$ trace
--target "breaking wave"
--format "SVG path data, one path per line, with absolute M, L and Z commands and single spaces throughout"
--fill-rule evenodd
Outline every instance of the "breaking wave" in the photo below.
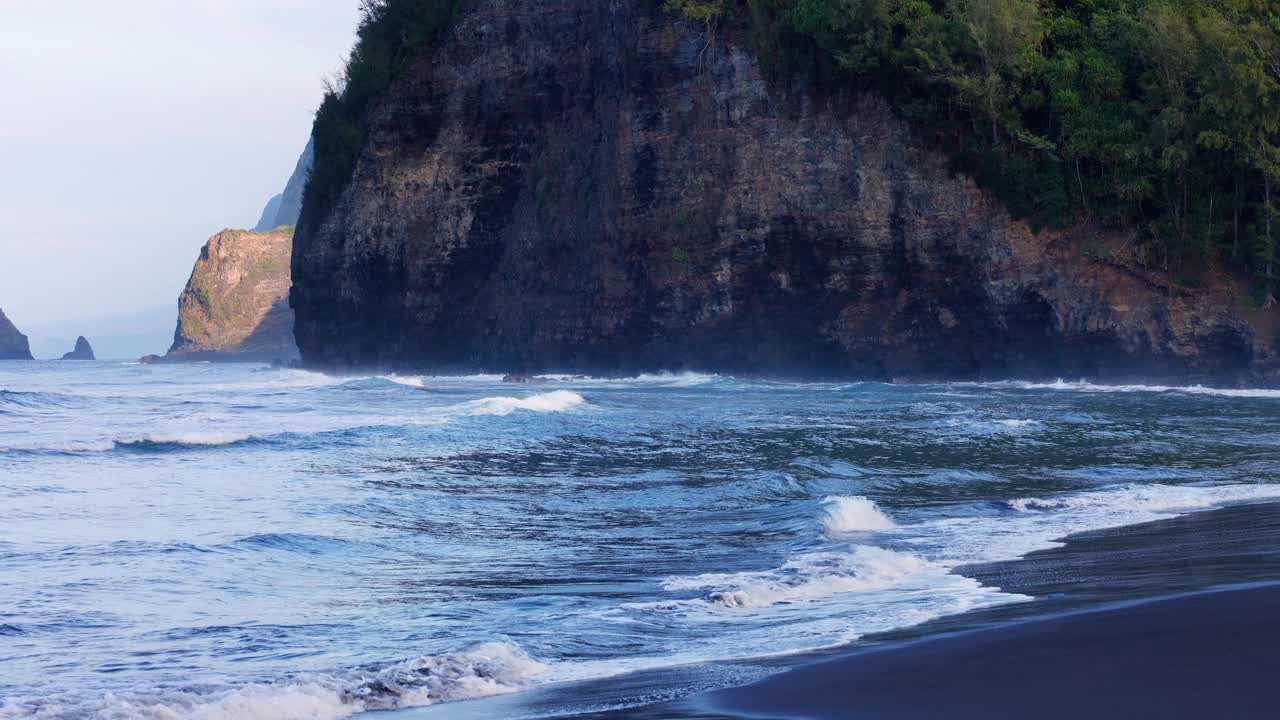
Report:
M 114 441 L 116 446 L 139 447 L 172 445 L 206 447 L 229 445 L 249 440 L 254 436 L 244 433 L 217 431 L 206 432 L 164 433 L 149 434 L 137 438 Z
M 1156 393 L 1178 393 L 1194 395 L 1205 395 L 1225 397 L 1258 398 L 1280 398 L 1280 389 L 1250 388 L 1216 388 L 1199 385 L 1181 386 L 1130 384 L 1118 385 L 1098 384 L 1086 381 L 1067 381 L 1060 379 L 1053 382 L 1038 382 L 1008 381 L 979 384 L 985 387 L 1037 390 L 1052 390 L 1097 393 L 1120 393 L 1133 392 Z
M 586 404 L 584 398 L 575 392 L 560 390 L 522 398 L 510 397 L 494 397 L 477 400 L 465 404 L 466 414 L 476 416 L 490 415 L 499 416 L 507 416 L 518 410 L 538 412 L 563 412 Z
M 425 378 L 417 376 L 404 376 L 392 374 L 390 375 L 382 376 L 382 379 L 387 380 L 393 383 L 410 387 L 425 388 L 426 384 Z
M 566 378 L 585 382 L 618 383 L 655 384 L 676 387 L 690 387 L 708 384 L 727 378 L 717 374 L 690 372 L 684 372 L 674 373 L 664 372 L 662 373 L 643 373 L 632 377 L 616 378 L 573 378 L 569 376 L 558 376 Z
M 859 496 L 830 496 L 823 501 L 822 523 L 828 536 L 847 533 L 890 529 L 896 526 L 895 522 L 879 509 L 876 503 L 865 497 Z
M 424 656 L 382 667 L 370 667 L 333 673 L 303 675 L 283 682 L 112 693 L 78 701 L 55 701 L 38 697 L 9 699 L 0 708 L 0 718 L 7 720 L 69 720 L 88 717 L 110 718 L 114 720 L 166 720 L 188 718 L 199 720 L 338 720 L 367 711 L 400 709 L 515 692 L 549 671 L 549 666 L 532 658 L 513 642 L 489 642 L 455 655 Z
M 694 661 L 809 650 L 979 607 L 1025 600 L 962 575 L 966 564 L 1022 557 L 1073 533 L 1148 521 L 1240 502 L 1280 498 L 1280 485 L 1176 484 L 1273 476 L 1275 435 L 1267 402 L 1204 398 L 1203 394 L 1271 397 L 1276 391 L 1020 383 L 996 387 L 1061 389 L 1001 392 L 963 387 L 765 383 L 692 373 L 611 379 L 556 375 L 527 386 L 505 385 L 497 374 L 461 377 L 370 373 L 362 377 L 210 366 L 137 370 L 146 383 L 112 376 L 76 385 L 65 414 L 39 393 L 6 393 L 1 402 L 4 444 L 48 445 L 47 457 L 8 457 L 0 447 L 0 468 L 18 470 L 1 496 L 20 530 L 0 550 L 19 580 L 106 575 L 110 583 L 55 597 L 40 608 L 93 640 L 32 659 L 0 693 L 0 719 L 329 718 L 503 693 L 538 684 Z M 213 588 L 228 602 L 208 625 L 153 629 L 107 613 L 124 587 L 145 612 L 156 599 L 184 612 L 205 612 Z M 536 660 L 511 643 L 479 645 L 499 631 L 537 638 Z M 52 648 L 35 619 L 15 616 L 0 636 L 26 634 Z M 46 551 L 46 532 L 68 529 L 63 517 L 77 518 L 73 536 Z M 466 652 L 418 657 L 424 636 L 449 648 Z M 1171 392 L 1180 396 L 1137 395 L 1090 398 L 1065 392 Z M 107 483 L 89 458 L 59 454 L 115 452 L 101 460 Z M 1176 422 L 1148 423 L 1152 402 Z M 156 493 L 155 477 L 186 483 Z M 1206 423 L 1210 407 L 1223 408 L 1221 423 Z M 253 483 L 223 482 L 248 469 Z
M 701 597 L 628 605 L 633 610 L 685 611 L 699 606 L 719 610 L 758 610 L 780 605 L 827 600 L 851 593 L 900 592 L 925 593 L 914 598 L 911 613 L 893 621 L 896 628 L 953 612 L 945 608 L 960 602 L 972 607 L 1026 600 L 1023 596 L 1004 593 L 953 573 L 956 567 L 971 563 L 1018 559 L 1034 551 L 1059 546 L 1062 538 L 1075 533 L 1130 525 L 1238 503 L 1280 499 L 1280 484 L 1214 486 L 1125 485 L 1096 491 L 1044 498 L 1016 498 L 1004 503 L 1010 514 L 944 518 L 912 525 L 898 525 L 865 497 L 828 497 L 820 519 L 828 536 L 871 530 L 885 531 L 886 539 L 906 547 L 893 549 L 854 544 L 845 551 L 801 553 L 771 570 L 672 577 L 663 581 L 663 589 L 670 592 L 700 591 Z
M 794 557 L 775 570 L 727 574 L 711 573 L 688 577 L 668 578 L 662 586 L 668 591 L 706 590 L 705 601 L 725 608 L 738 609 L 758 609 L 780 604 L 816 600 L 843 593 L 881 590 L 896 586 L 905 579 L 932 567 L 929 562 L 916 555 L 870 546 L 855 546 L 848 552 L 811 553 Z

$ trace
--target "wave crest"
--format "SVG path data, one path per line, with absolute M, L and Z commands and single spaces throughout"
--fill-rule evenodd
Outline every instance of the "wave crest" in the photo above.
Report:
M 105 439 L 16 446 L 0 449 L 0 451 L 10 451 L 30 453 L 95 453 L 119 450 L 158 451 L 176 447 L 215 447 L 235 444 L 255 439 L 252 435 L 245 433 L 214 431 L 213 432 L 153 433 L 114 439 Z
M 396 384 L 403 385 L 408 387 L 425 388 L 426 384 L 424 377 L 416 376 L 405 376 L 392 374 L 384 376 L 381 378 Z
M 496 397 L 486 398 L 466 403 L 467 414 L 475 416 L 491 415 L 498 416 L 506 416 L 518 410 L 524 410 L 538 412 L 563 412 L 586 404 L 584 398 L 577 393 L 563 390 L 533 395 L 524 398 L 508 397 Z
M 705 602 L 729 609 L 757 609 L 782 604 L 817 600 L 842 593 L 880 590 L 892 587 L 933 566 L 920 556 L 872 546 L 856 546 L 848 553 L 815 553 L 794 557 L 775 570 L 762 572 L 710 574 L 668 579 L 662 586 L 667 590 L 708 590 Z
M 1217 388 L 1200 385 L 1182 386 L 1148 385 L 1137 384 L 1117 385 L 1098 384 L 1082 380 L 1070 381 L 1059 379 L 1053 382 L 1040 382 L 1010 381 L 979 384 L 987 387 L 1038 390 L 1049 390 L 1103 393 L 1145 392 L 1150 393 L 1177 393 L 1226 397 L 1253 398 L 1280 398 L 1280 389 L 1250 388 Z
M 897 524 L 880 509 L 875 502 L 863 496 L 828 496 L 823 502 L 822 524 L 827 535 L 832 536 L 847 533 L 893 529 Z
M 162 433 L 148 434 L 132 439 L 115 440 L 116 446 L 133 446 L 137 447 L 169 445 L 202 446 L 217 446 L 228 445 L 243 442 L 252 438 L 250 434 L 222 431 L 212 431 L 208 432 Z

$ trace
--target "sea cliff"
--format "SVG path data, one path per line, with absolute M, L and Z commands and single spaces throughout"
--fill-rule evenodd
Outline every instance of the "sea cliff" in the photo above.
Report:
M 225 230 L 213 236 L 203 248 L 179 301 L 179 314 L 173 344 L 165 358 L 170 361 L 211 360 L 290 360 L 298 356 L 292 337 L 293 314 L 287 303 L 290 280 L 289 260 L 291 251 L 292 229 L 285 226 L 263 234 L 241 230 Z
M 1169 377 L 1226 382 L 1274 380 L 1272 341 L 1246 322 L 1228 289 L 1176 291 L 1162 276 L 1120 261 L 1124 244 L 1087 225 L 1060 232 L 1034 232 L 966 178 L 952 175 L 945 159 L 875 96 L 818 92 L 766 74 L 747 41 L 636 0 L 479 0 L 466 5 L 442 40 L 420 54 L 372 107 L 353 176 L 331 207 L 304 208 L 292 255 L 295 332 L 304 361 L 315 366 L 614 373 L 691 369 L 762 375 L 874 378 L 1087 377 Z
M 31 360 L 32 357 L 27 336 L 21 333 L 0 308 L 0 360 L 10 359 Z

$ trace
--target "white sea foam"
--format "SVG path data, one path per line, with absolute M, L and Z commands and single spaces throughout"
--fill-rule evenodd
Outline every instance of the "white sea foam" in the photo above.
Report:
M 201 446 L 216 446 L 227 445 L 245 441 L 253 437 L 247 433 L 224 431 L 195 431 L 191 432 L 167 433 L 155 433 L 147 434 L 131 439 L 125 439 L 116 441 L 121 444 L 153 443 L 158 444 L 171 444 Z
M 410 387 L 423 388 L 426 386 L 426 378 L 419 376 L 404 376 L 392 374 L 381 376 L 384 379 L 394 383 Z
M 560 390 L 551 392 L 538 394 L 522 398 L 510 397 L 492 397 L 469 402 L 464 405 L 467 414 L 475 416 L 487 415 L 506 416 L 518 410 L 524 410 L 536 412 L 564 412 L 585 404 L 584 398 L 575 392 Z
M 107 693 L 92 709 L 91 717 L 130 720 L 278 720 L 340 720 L 365 709 L 361 703 L 346 702 L 341 692 L 333 683 L 307 682 L 290 685 L 253 684 L 209 694 L 175 691 L 150 695 L 143 693 Z M 38 712 L 26 717 L 39 718 L 67 718 L 80 716 L 78 712 Z
M 888 516 L 870 499 L 860 496 L 829 496 L 823 502 L 822 523 L 828 536 L 834 536 L 846 533 L 883 530 L 895 527 L 894 521 Z
M 1240 503 L 1280 500 L 1280 484 L 1196 485 L 1128 484 L 1084 492 L 1045 497 L 1027 497 L 1008 500 L 1005 504 L 1011 513 L 995 516 L 952 517 L 899 528 L 894 533 L 932 559 L 950 566 L 972 563 L 1016 560 L 1032 552 L 1061 546 L 1063 538 L 1073 534 L 1139 524 Z
M 540 380 L 555 382 L 566 382 L 582 384 L 600 384 L 615 385 L 638 384 L 655 384 L 676 387 L 689 387 L 707 384 L 722 379 L 720 375 L 685 371 L 677 373 L 645 373 L 629 377 L 596 377 L 568 374 L 543 374 L 534 377 Z
M 719 380 L 722 376 L 715 374 L 711 374 L 691 372 L 683 372 L 679 373 L 651 373 L 641 374 L 627 380 L 644 383 L 658 383 L 681 386 L 694 386 L 706 384 Z
M 668 578 L 662 586 L 668 591 L 706 590 L 705 601 L 726 608 L 764 608 L 780 604 L 816 600 L 843 593 L 876 591 L 890 588 L 930 567 L 930 563 L 916 555 L 870 546 L 855 546 L 848 552 L 807 553 L 794 557 L 775 570 L 727 574 L 711 573 L 688 577 Z
M 1123 393 L 1130 392 L 1153 393 L 1181 393 L 1185 394 L 1248 398 L 1280 398 L 1280 389 L 1250 388 L 1216 388 L 1199 385 L 1183 386 L 1172 386 L 1133 384 L 1117 385 L 1099 384 L 1086 381 L 1068 381 L 1060 379 L 1053 382 L 1039 382 L 1009 381 L 979 384 L 986 387 L 1040 390 L 1052 390 L 1097 393 Z
M 1179 514 L 1189 511 L 1201 510 L 1239 502 L 1280 498 L 1280 485 L 1272 484 L 1213 486 L 1147 484 L 1129 484 L 1096 491 L 1045 498 L 1019 498 L 1008 501 L 1007 505 L 1015 511 L 1024 512 L 1071 509 L 1078 510 L 1094 509 L 1104 511 L 1120 510 L 1126 512 L 1144 511 L 1157 513 L 1172 512 Z
M 478 374 L 458 375 L 430 376 L 427 378 L 433 382 L 481 383 L 500 383 L 505 376 L 500 374 L 484 373 L 476 373 Z
M 123 720 L 337 720 L 368 711 L 407 708 L 515 692 L 547 673 L 550 668 L 510 642 L 490 642 L 458 654 L 420 657 L 384 667 L 322 674 L 307 674 L 282 683 L 217 686 L 105 694 L 81 700 L 53 701 L 43 697 L 9 698 L 0 708 L 0 720 L 67 720 L 85 718 Z
M 674 613 L 687 620 L 712 623 L 739 612 L 773 612 L 772 608 L 800 603 L 826 603 L 848 623 L 846 642 L 868 632 L 903 627 L 965 610 L 1029 599 L 1023 596 L 1003 592 L 952 572 L 956 567 L 971 563 L 1018 559 L 1033 551 L 1056 547 L 1063 537 L 1080 532 L 1129 525 L 1242 502 L 1280 499 L 1280 484 L 1214 486 L 1129 485 L 1045 498 L 1019 498 L 1007 501 L 1008 514 L 951 517 L 914 524 L 883 527 L 882 538 L 893 548 L 852 545 L 845 551 L 800 553 L 772 570 L 731 573 L 710 573 L 665 579 L 662 588 L 673 593 L 697 592 L 696 597 L 626 605 L 626 611 Z M 850 509 L 847 527 L 864 528 L 869 523 L 881 526 L 889 520 L 864 498 L 828 498 L 821 519 L 831 536 L 830 523 Z
M 254 380 L 258 381 L 262 384 L 277 386 L 288 386 L 297 387 L 338 385 L 350 380 L 350 378 L 314 371 L 298 369 L 284 369 L 260 373 Z

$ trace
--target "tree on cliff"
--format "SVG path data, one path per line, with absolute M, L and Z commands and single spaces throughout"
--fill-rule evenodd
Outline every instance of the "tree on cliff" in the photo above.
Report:
M 1216 264 L 1250 271 L 1268 289 L 1280 268 L 1276 237 L 1276 185 L 1280 180 L 1280 6 L 1267 0 L 691 0 L 668 0 L 667 6 L 703 20 L 713 15 L 746 27 L 779 71 L 830 87 L 879 91 L 951 155 L 957 167 L 997 193 L 1014 213 L 1040 223 L 1061 225 L 1086 217 L 1139 229 L 1146 262 L 1170 270 L 1176 282 L 1195 283 Z
M 392 82 L 422 47 L 429 45 L 447 28 L 457 9 L 458 0 L 361 0 L 361 21 L 357 31 L 357 39 L 342 73 L 329 84 L 313 125 L 314 159 L 305 189 L 300 224 L 316 221 L 333 204 L 350 178 L 364 140 L 365 116 L 372 102 L 386 91 Z

